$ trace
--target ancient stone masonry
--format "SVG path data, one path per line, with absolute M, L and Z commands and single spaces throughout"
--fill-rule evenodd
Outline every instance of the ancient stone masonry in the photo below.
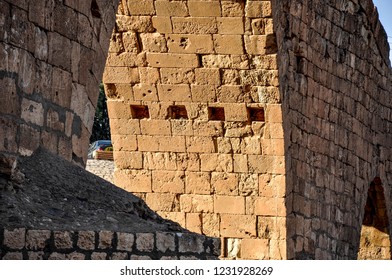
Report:
M 151 208 L 161 215 L 178 222 L 189 229 L 209 236 L 224 237 L 226 258 L 286 258 L 285 210 L 284 199 L 285 176 L 283 136 L 277 65 L 277 47 L 273 27 L 271 1 L 134 1 L 128 0 L 120 3 L 103 79 L 108 99 L 108 105 L 116 165 L 115 184 L 145 199 Z
M 24 180 L 29 168 L 20 174 L 16 164 L 22 156 L 31 154 L 42 147 L 67 160 L 84 166 L 100 80 L 103 76 L 108 102 L 116 168 L 113 181 L 119 186 L 143 199 L 159 214 L 175 221 L 192 231 L 209 236 L 184 246 L 178 234 L 170 235 L 176 245 L 168 256 L 180 255 L 189 247 L 199 252 L 196 257 L 203 258 L 213 250 L 210 240 L 222 239 L 222 258 L 267 259 L 390 259 L 392 178 L 392 79 L 387 39 L 372 0 L 256 0 L 175 1 L 157 0 L 0 0 L 0 187 L 2 200 L 19 202 L 26 194 L 52 198 L 41 210 L 42 216 L 25 220 L 32 204 L 8 208 L 0 202 L 0 213 L 11 220 L 3 220 L 0 236 L 2 258 L 50 257 L 49 251 L 58 252 L 60 258 L 92 258 L 93 251 L 80 251 L 77 242 L 83 229 L 56 229 L 53 220 L 47 220 L 45 214 L 58 219 L 64 211 L 53 209 L 52 200 L 62 198 L 44 190 L 58 186 L 65 197 L 67 184 L 58 181 L 56 176 L 72 178 L 71 171 L 90 179 L 77 181 L 86 188 L 95 187 L 99 194 L 100 207 L 113 207 L 144 204 L 126 192 L 107 202 L 102 201 L 110 191 L 120 194 L 112 185 L 94 185 L 98 179 L 71 167 L 57 175 L 47 168 L 51 183 L 28 188 Z M 162 257 L 158 233 L 143 232 L 140 236 L 132 229 L 124 231 L 115 229 L 123 218 L 104 217 L 105 211 L 99 211 L 103 221 L 110 224 L 104 230 L 88 229 L 95 237 L 94 246 L 103 258 L 113 258 L 122 232 L 131 232 L 134 239 L 133 251 L 120 250 L 120 256 Z M 61 206 L 90 209 L 97 197 L 76 197 L 71 198 L 80 202 L 68 205 L 61 199 Z M 48 247 L 31 247 L 27 237 L 41 229 Z M 112 236 L 109 250 L 99 248 L 101 237 L 106 241 L 108 236 Z M 138 247 L 139 237 L 141 244 L 154 244 L 151 255 Z M 51 228 L 31 228 L 20 221 L 42 223 Z M 64 250 L 56 251 L 56 236 L 63 236 L 59 246 L 69 246 Z M 143 215 L 137 217 L 128 212 L 126 218 L 132 225 L 133 217 L 141 222 Z M 148 211 L 151 224 L 162 219 Z M 19 237 L 18 247 L 11 247 L 14 233 Z M 10 209 L 22 212 L 15 216 Z
M 392 147 L 392 78 L 389 58 L 389 47 L 385 32 L 378 19 L 378 14 L 371 0 L 353 1 L 276 1 L 273 10 L 279 49 L 279 66 L 280 88 L 283 103 L 286 171 L 287 251 L 287 258 L 335 259 L 356 258 L 359 250 L 363 258 L 367 253 L 359 249 L 362 223 L 364 238 L 376 243 L 367 247 L 378 247 L 379 258 L 391 258 L 389 247 L 391 217 Z M 377 228 L 370 239 L 367 235 L 369 226 Z M 383 221 L 382 225 L 369 223 L 369 221 Z M 375 187 L 378 195 L 373 195 Z
M 115 13 L 119 1 L 99 0 L 88 1 L 68 0 L 57 1 L 47 0 L 0 0 L 0 86 L 1 90 L 0 101 L 0 151 L 9 155 L 28 155 L 41 146 L 67 159 L 84 165 L 86 160 L 86 152 L 89 141 L 98 93 L 97 87 L 101 79 L 109 41 L 113 28 Z
M 383 191 L 378 198 L 385 202 L 387 211 L 375 211 L 372 215 L 383 213 L 387 220 L 390 216 L 391 144 L 391 74 L 387 40 L 373 3 L 368 0 L 344 1 L 224 1 L 204 1 L 122 0 L 119 7 L 104 75 L 116 161 L 115 183 L 144 199 L 154 210 L 194 231 L 223 238 L 223 258 L 285 258 L 294 259 L 313 258 L 322 259 L 357 258 L 361 231 L 369 187 L 374 178 L 381 178 Z
M 20 260 L 24 259 L 33 260 L 40 260 L 44 259 L 55 260 L 130 260 L 183 260 L 216 259 L 220 252 L 219 243 L 217 239 L 211 239 L 201 235 L 182 233 L 165 232 L 143 233 L 130 233 L 106 231 L 61 231 L 39 230 L 27 230 L 23 228 L 18 228 L 10 230 L 4 229 L 0 234 L 0 259 L 7 260 Z

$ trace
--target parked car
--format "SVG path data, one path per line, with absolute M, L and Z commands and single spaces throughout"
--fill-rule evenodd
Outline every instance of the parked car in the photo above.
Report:
M 88 159 L 98 159 L 98 151 L 104 151 L 110 153 L 112 158 L 113 149 L 112 145 L 111 140 L 99 140 L 90 144 L 90 146 L 88 150 Z

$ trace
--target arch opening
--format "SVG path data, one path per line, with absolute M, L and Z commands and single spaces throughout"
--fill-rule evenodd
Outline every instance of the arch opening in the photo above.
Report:
M 391 259 L 391 247 L 389 231 L 390 229 L 384 193 L 380 178 L 376 177 L 370 185 L 368 192 L 361 232 L 358 254 L 358 259 L 365 260 L 375 259 L 380 260 L 387 260 Z

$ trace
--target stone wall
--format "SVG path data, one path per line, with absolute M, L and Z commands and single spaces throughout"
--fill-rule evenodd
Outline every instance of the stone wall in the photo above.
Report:
M 29 155 L 40 146 L 42 146 L 66 159 L 84 165 L 87 157 L 87 151 L 98 94 L 98 85 L 101 79 L 109 41 L 113 28 L 118 0 L 95 0 L 89 1 L 67 0 L 58 1 L 46 0 L 0 0 L 0 87 L 2 91 L 0 97 L 0 152 L 10 155 Z
M 391 190 L 392 170 L 391 159 L 392 137 L 391 98 L 392 86 L 389 50 L 386 34 L 379 21 L 377 12 L 371 0 L 357 1 L 275 1 L 274 17 L 278 40 L 280 84 L 283 105 L 286 166 L 287 249 L 288 259 L 347 259 L 356 259 L 358 251 L 361 231 L 370 184 L 376 177 L 381 181 L 377 184 L 384 190 L 378 199 L 384 201 L 381 208 L 373 207 L 373 216 L 384 215 L 383 219 L 391 222 Z M 381 252 L 386 252 L 382 258 L 388 257 L 388 251 L 380 248 Z M 385 233 L 390 236 L 390 229 Z
M 44 259 L 55 260 L 130 260 L 178 260 L 217 259 L 220 253 L 220 244 L 219 239 L 214 239 L 199 235 L 184 233 L 163 232 L 145 233 L 129 233 L 105 231 L 61 231 L 39 230 L 31 230 L 23 228 L 17 228 L 15 229 L 5 229 L 0 231 L 0 259 L 7 260 L 40 260 Z
M 285 178 L 283 134 L 276 54 L 277 50 L 272 21 L 271 1 L 129 1 L 120 2 L 104 75 L 116 167 L 114 179 L 115 184 L 143 198 L 151 208 L 164 217 L 174 220 L 190 230 L 207 235 L 224 238 L 224 257 L 253 259 L 268 258 L 280 259 L 286 257 L 285 240 L 285 217 L 284 194 Z

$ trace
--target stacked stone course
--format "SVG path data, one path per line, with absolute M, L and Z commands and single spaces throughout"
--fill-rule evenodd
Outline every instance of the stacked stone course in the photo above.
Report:
M 120 3 L 104 75 L 116 165 L 114 180 L 115 184 L 143 198 L 151 208 L 164 217 L 174 220 L 193 231 L 210 236 L 223 237 L 227 245 L 243 242 L 248 249 L 236 252 L 228 248 L 224 256 L 231 258 L 285 258 L 284 232 L 285 214 L 283 191 L 285 176 L 282 119 L 276 58 L 277 47 L 272 24 L 271 1 L 135 1 L 128 0 Z M 274 252 L 260 249 L 260 237 L 264 244 L 272 243 L 279 244 Z
M 190 233 L 163 232 L 147 233 L 130 233 L 106 231 L 66 231 L 34 230 L 22 228 L 14 229 L 2 229 L 0 235 L 0 259 L 7 260 L 20 260 L 24 259 L 33 260 L 40 260 L 44 259 L 55 260 L 145 260 L 186 260 L 209 259 L 217 259 L 220 253 L 220 240 Z

